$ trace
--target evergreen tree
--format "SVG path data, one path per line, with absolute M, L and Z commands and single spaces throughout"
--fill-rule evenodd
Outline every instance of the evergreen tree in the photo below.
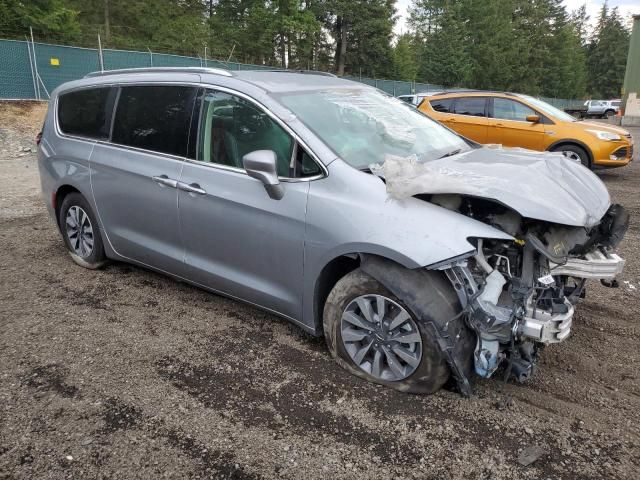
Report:
M 404 34 L 399 37 L 394 47 L 393 52 L 394 78 L 398 80 L 404 80 L 415 81 L 418 73 L 418 64 L 416 56 L 415 45 L 412 36 L 407 34 Z
M 5 38 L 15 38 L 22 39 L 29 34 L 29 28 L 32 27 L 35 35 L 53 41 L 70 42 L 77 41 L 81 32 L 81 26 L 78 16 L 78 11 L 63 0 L 32 0 L 28 1 L 0 0 L 0 31 Z
M 594 98 L 614 98 L 620 96 L 625 71 L 629 42 L 629 33 L 624 26 L 617 7 L 609 11 L 606 1 L 601 10 L 593 38 L 587 49 L 589 78 L 588 85 L 588 90 Z

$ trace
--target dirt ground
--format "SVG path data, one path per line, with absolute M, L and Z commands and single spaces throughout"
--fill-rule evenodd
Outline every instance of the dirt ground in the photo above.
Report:
M 412 396 L 377 387 L 350 376 L 333 363 L 322 341 L 269 314 L 125 264 L 114 264 L 101 271 L 87 271 L 73 264 L 40 199 L 34 139 L 44 112 L 42 106 L 0 107 L 0 478 L 290 478 L 565 479 L 640 478 L 640 416 L 639 339 L 640 260 L 638 256 L 640 209 L 640 164 L 601 173 L 615 200 L 625 205 L 632 213 L 632 225 L 620 252 L 628 261 L 619 289 L 608 289 L 593 283 L 578 310 L 570 340 L 545 349 L 537 376 L 529 384 L 504 384 L 498 379 L 479 381 L 470 400 L 446 390 L 432 396 Z M 526 468 L 517 460 L 537 445 L 544 454 Z M 640 129 L 634 129 L 636 145 L 640 145 Z

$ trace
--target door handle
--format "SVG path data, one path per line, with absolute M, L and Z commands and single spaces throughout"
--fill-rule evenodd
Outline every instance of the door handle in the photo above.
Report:
M 200 185 L 196 183 L 188 184 L 187 184 L 183 182 L 177 182 L 177 187 L 181 190 L 191 193 L 202 195 L 206 194 L 206 191 L 200 187 Z
M 171 179 L 166 175 L 161 175 L 159 176 L 154 176 L 153 175 L 152 180 L 161 185 L 168 186 L 173 188 L 177 188 L 178 184 L 177 180 Z

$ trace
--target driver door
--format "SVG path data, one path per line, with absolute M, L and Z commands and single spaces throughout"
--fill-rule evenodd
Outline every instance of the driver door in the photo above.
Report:
M 507 147 L 518 147 L 541 151 L 543 146 L 545 131 L 544 125 L 540 122 L 529 122 L 525 119 L 529 116 L 536 115 L 542 118 L 540 114 L 522 103 L 515 100 L 498 97 L 492 99 L 492 106 L 490 109 L 490 116 L 487 143 L 501 144 Z
M 190 148 L 190 160 L 185 163 L 180 179 L 184 188 L 179 190 L 178 205 L 189 278 L 216 291 L 251 302 L 294 319 L 301 319 L 306 206 L 309 182 L 285 179 L 290 176 L 296 143 L 292 136 L 256 104 L 241 96 L 219 91 L 203 90 L 192 127 L 194 148 Z M 256 150 L 271 150 L 276 153 L 284 194 L 280 201 L 270 198 L 261 182 L 248 176 L 243 167 L 242 156 Z

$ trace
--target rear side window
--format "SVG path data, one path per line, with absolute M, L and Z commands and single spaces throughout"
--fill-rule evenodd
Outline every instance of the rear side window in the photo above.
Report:
M 180 156 L 186 156 L 190 123 L 196 91 L 194 87 L 178 86 L 132 86 L 122 88 L 118 102 L 113 129 L 112 142 L 119 144 Z
M 433 109 L 438 112 L 446 113 L 450 113 L 451 103 L 452 105 L 452 99 L 434 99 L 436 100 L 431 100 L 430 103 Z
M 485 115 L 485 109 L 486 99 L 483 97 L 468 97 L 464 98 L 459 98 L 455 101 L 454 108 L 454 113 L 457 114 L 473 116 L 484 117 Z
M 58 122 L 61 131 L 66 134 L 96 139 L 108 139 L 109 134 L 113 103 L 112 88 L 106 87 L 102 88 L 85 89 L 62 94 L 58 100 Z

